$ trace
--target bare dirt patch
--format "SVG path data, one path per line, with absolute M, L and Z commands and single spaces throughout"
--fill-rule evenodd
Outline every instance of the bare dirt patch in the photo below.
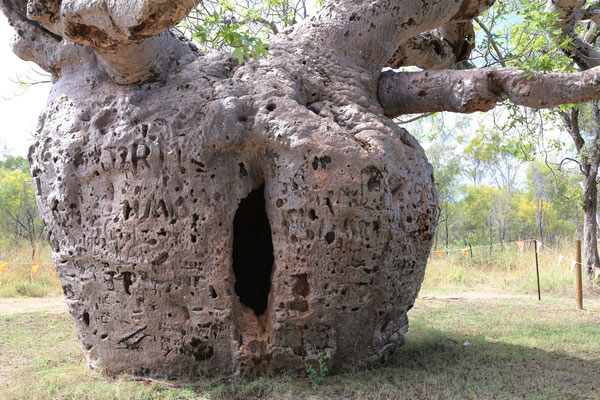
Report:
M 0 315 L 7 315 L 19 313 L 38 312 L 46 312 L 54 314 L 60 314 L 68 311 L 67 305 L 64 297 L 59 296 L 57 297 L 33 298 L 0 298 Z
M 537 300 L 537 294 L 514 294 L 497 291 L 484 290 L 482 291 L 466 291 L 450 293 L 441 293 L 421 292 L 418 297 L 420 300 L 435 300 L 471 302 L 502 300 L 510 299 Z M 600 307 L 600 298 L 596 292 L 592 291 L 591 293 L 584 293 L 584 309 L 588 306 L 595 308 Z M 575 296 L 572 298 L 551 296 L 542 293 L 542 300 L 554 301 L 562 303 L 572 302 L 575 307 Z

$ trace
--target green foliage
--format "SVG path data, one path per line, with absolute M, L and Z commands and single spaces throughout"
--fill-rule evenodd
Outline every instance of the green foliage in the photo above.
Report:
M 0 169 L 11 170 L 18 170 L 26 174 L 29 174 L 29 162 L 24 157 L 18 156 L 5 156 L 4 160 L 0 160 Z
M 42 225 L 39 218 L 32 184 L 32 180 L 28 170 L 28 164 L 26 160 L 21 157 L 6 157 L 0 164 L 0 203 L 2 206 L 0 209 L 0 232 L 10 236 L 16 241 L 20 239 L 26 239 L 33 245 L 40 236 L 42 232 Z
M 207 48 L 228 47 L 233 48 L 232 57 L 237 59 L 240 65 L 246 59 L 253 58 L 256 60 L 261 57 L 266 58 L 268 53 L 266 44 L 261 37 L 255 36 L 246 30 L 242 23 L 233 23 L 231 19 L 228 19 L 224 16 L 235 9 L 231 8 L 225 8 L 221 7 L 205 17 L 202 24 L 194 25 L 195 32 L 191 36 L 202 45 Z M 253 19 L 250 15 L 246 15 L 249 19 Z
M 444 121 L 442 116 L 436 116 L 430 121 L 418 123 L 414 130 L 426 147 L 427 156 L 432 165 L 439 199 L 438 221 L 434 245 L 437 249 L 445 247 L 457 247 L 504 242 L 541 236 L 550 241 L 559 241 L 565 237 L 572 238 L 573 233 L 581 228 L 582 212 L 580 207 L 582 194 L 580 184 L 582 178 L 576 169 L 554 166 L 552 172 L 544 162 L 536 158 L 538 151 L 534 143 L 522 143 L 516 138 L 505 135 L 499 128 L 492 129 L 488 123 L 459 118 L 452 122 Z M 533 165 L 544 178 L 537 181 L 530 179 Z M 523 179 L 527 170 L 530 177 Z M 539 195 L 545 192 L 542 201 Z
M 573 47 L 573 40 L 560 29 L 555 28 L 558 16 L 546 10 L 546 1 L 537 1 L 516 0 L 507 2 L 498 2 L 483 14 L 480 18 L 492 33 L 492 38 L 487 37 L 481 28 L 476 26 L 477 37 L 480 38 L 479 49 L 479 56 L 486 65 L 492 65 L 502 63 L 508 66 L 513 66 L 530 71 L 543 72 L 555 71 L 566 72 L 571 72 L 575 70 L 572 60 L 564 54 Z M 495 54 L 491 44 L 492 39 L 501 48 L 502 54 Z
M 547 1 L 514 0 L 509 2 L 497 2 L 479 18 L 493 34 L 489 38 L 480 27 L 476 26 L 478 47 L 474 55 L 474 61 L 477 66 L 494 66 L 500 64 L 509 67 L 515 67 L 529 71 L 532 77 L 534 73 L 557 72 L 574 72 L 578 69 L 572 58 L 573 38 L 565 31 L 557 27 L 558 15 L 550 12 L 546 9 Z M 567 152 L 572 151 L 571 138 L 567 135 L 554 135 L 547 137 L 545 131 L 548 127 L 562 129 L 562 113 L 576 106 L 567 104 L 547 110 L 534 111 L 518 106 L 507 100 L 495 113 L 499 133 L 512 139 L 512 154 L 526 154 L 524 161 L 530 161 L 536 153 L 527 153 L 535 147 L 544 147 L 542 151 Z M 500 50 L 499 55 L 491 45 L 492 40 Z
M 192 37 L 202 50 L 223 49 L 229 49 L 232 53 L 232 57 L 238 60 L 240 64 L 249 59 L 267 58 L 269 54 L 267 43 L 268 39 L 281 30 L 294 24 L 300 19 L 306 18 L 308 10 L 306 0 L 295 2 L 287 0 L 252 0 L 248 1 L 224 0 L 204 1 L 180 24 L 180 28 Z M 321 6 L 318 1 L 317 7 Z
M 326 377 L 328 372 L 328 368 L 326 364 L 327 359 L 327 355 L 321 355 L 318 360 L 317 365 L 317 370 L 311 364 L 307 363 L 305 364 L 306 372 L 311 381 L 316 384 L 319 385 L 323 383 Z

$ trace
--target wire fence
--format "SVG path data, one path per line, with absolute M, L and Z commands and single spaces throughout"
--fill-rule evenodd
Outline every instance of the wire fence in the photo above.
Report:
M 559 251 L 547 245 L 536 239 L 524 239 L 526 240 L 521 240 L 483 245 L 447 249 L 434 251 L 437 256 L 437 258 L 441 260 L 445 254 L 447 255 L 451 253 L 461 253 L 465 258 L 476 249 L 488 249 L 500 247 L 505 247 L 511 245 L 516 245 L 519 251 L 524 251 L 526 243 L 535 243 L 535 250 L 537 254 L 541 249 L 546 249 L 553 253 L 558 257 L 557 262 L 559 266 L 563 261 L 571 262 L 571 272 L 577 264 L 581 265 L 581 263 L 569 257 L 564 255 Z M 600 275 L 600 268 L 596 268 L 596 277 Z

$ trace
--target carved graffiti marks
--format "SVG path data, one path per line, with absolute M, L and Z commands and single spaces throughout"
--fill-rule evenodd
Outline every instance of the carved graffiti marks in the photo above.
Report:
M 335 113 L 340 122 L 314 117 L 302 107 L 298 114 L 292 109 L 303 96 L 291 92 L 276 96 L 276 87 L 294 88 L 284 82 L 287 70 L 268 77 L 270 91 L 247 97 L 248 109 L 235 109 L 247 94 L 223 71 L 223 82 L 202 83 L 176 92 L 170 83 L 203 82 L 196 71 L 209 59 L 203 56 L 194 61 L 193 71 L 181 64 L 182 75 L 144 86 L 113 86 L 99 78 L 97 92 L 61 94 L 68 85 L 56 85 L 55 118 L 43 121 L 32 156 L 39 205 L 49 233 L 58 270 L 83 342 L 95 346 L 87 355 L 89 362 L 111 368 L 110 373 L 138 371 L 174 375 L 205 363 L 207 370 L 221 373 L 298 368 L 325 353 L 339 367 L 355 365 L 394 342 L 386 338 L 372 344 L 372 322 L 380 318 L 387 337 L 390 325 L 403 328 L 406 305 L 419 282 L 426 257 L 390 272 L 402 259 L 415 259 L 420 237 L 403 234 L 399 214 L 420 226 L 426 241 L 431 230 L 418 219 L 420 201 L 433 210 L 431 198 L 420 199 L 415 193 L 429 190 L 429 185 L 418 189 L 406 166 L 430 174 L 427 164 L 402 146 L 399 136 L 386 131 L 377 138 L 361 134 L 370 151 L 364 151 L 355 141 L 354 115 L 371 125 L 377 116 L 353 111 Z M 233 219 L 240 199 L 263 182 L 275 259 L 267 309 L 261 323 L 239 322 L 233 274 L 231 263 Z M 68 209 L 73 229 L 61 225 L 53 215 Z M 246 86 L 264 78 L 236 68 L 247 75 Z M 87 100 L 70 105 L 72 96 L 88 96 L 94 106 Z M 395 197 L 407 209 L 389 211 Z M 87 113 L 76 127 L 68 118 Z M 348 78 L 344 88 L 359 80 Z M 278 105 L 268 114 L 268 104 Z M 67 115 L 70 106 L 77 114 Z M 103 114 L 100 109 L 118 110 Z
M 124 200 L 122 204 L 122 213 L 123 221 L 127 221 L 134 219 L 139 221 L 151 218 L 162 218 L 167 219 L 174 214 L 172 205 L 170 201 L 163 198 L 157 198 L 154 196 L 150 196 L 149 198 L 143 199 Z
M 146 338 L 151 335 L 143 332 L 147 329 L 147 326 L 143 326 L 145 327 L 140 328 L 120 339 L 117 344 L 121 345 L 118 349 L 136 350 L 141 348 L 140 343 Z
M 156 141 L 141 141 L 137 140 L 130 144 L 107 144 L 99 150 L 99 159 L 101 168 L 106 172 L 117 170 L 120 171 L 131 171 L 134 175 L 141 171 L 148 170 L 161 165 L 164 160 L 164 153 Z

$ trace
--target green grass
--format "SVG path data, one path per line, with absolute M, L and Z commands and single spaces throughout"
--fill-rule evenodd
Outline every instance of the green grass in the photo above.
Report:
M 280 375 L 253 379 L 237 378 L 232 381 L 212 381 L 208 378 L 188 378 L 176 383 L 178 387 L 158 382 L 130 381 L 127 376 L 108 381 L 100 372 L 88 370 L 70 316 L 39 313 L 0 316 L 0 399 L 305 399 L 600 399 L 600 292 L 597 286 L 586 284 L 584 300 L 587 310 L 581 313 L 574 310 L 573 288 L 574 284 L 568 261 L 556 266 L 556 256 L 547 251 L 539 253 L 542 296 L 541 302 L 522 295 L 536 293 L 534 252 L 526 249 L 523 253 L 509 247 L 504 251 L 496 251 L 491 259 L 481 251 L 466 259 L 459 254 L 430 260 L 420 297 L 409 314 L 410 326 L 406 345 L 399 350 L 390 364 L 378 368 L 353 371 L 327 376 L 319 386 L 308 376 Z M 0 277 L 0 297 L 46 296 L 60 294 L 60 286 L 53 268 L 42 269 L 37 277 L 32 277 L 26 265 Z M 11 251 L 12 256 L 29 262 L 27 247 Z M 459 294 L 468 291 L 481 295 L 497 293 L 502 295 L 470 299 Z M 49 262 L 49 252 L 45 247 L 38 261 Z M 572 257 L 572 249 L 567 245 L 559 250 L 567 257 Z M 436 295 L 440 293 L 452 293 L 451 299 Z
M 600 399 L 599 370 L 600 310 L 597 305 L 584 312 L 574 312 L 572 304 L 557 300 L 540 302 L 524 298 L 501 300 L 493 299 L 464 302 L 454 300 L 420 299 L 409 315 L 411 327 L 407 336 L 407 344 L 398 351 L 391 364 L 375 369 L 353 371 L 326 377 L 323 384 L 315 385 L 309 378 L 287 375 L 212 383 L 207 379 L 185 381 L 182 388 L 172 388 L 160 383 L 129 382 L 125 377 L 115 380 L 104 380 L 98 372 L 89 372 L 84 360 L 69 315 L 26 314 L 0 317 L 0 365 L 9 366 L 8 386 L 0 390 L 0 399 L 11 399 L 259 399 L 336 398 L 365 399 Z M 463 345 L 468 340 L 472 345 Z

